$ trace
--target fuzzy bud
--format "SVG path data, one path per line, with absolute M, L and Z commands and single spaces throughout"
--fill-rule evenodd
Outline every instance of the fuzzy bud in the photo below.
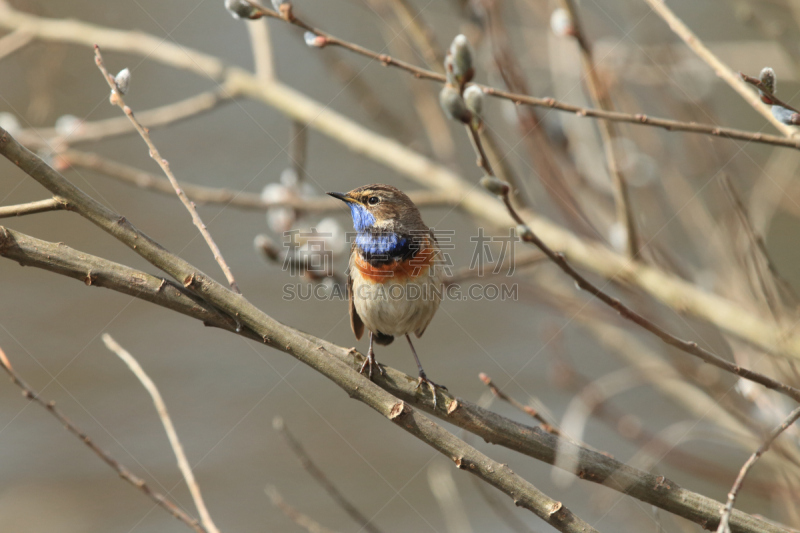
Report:
M 521 224 L 516 227 L 516 233 L 520 238 L 521 240 L 526 241 L 530 241 L 534 235 L 532 230 L 527 225 Z
M 574 35 L 574 28 L 572 20 L 568 12 L 563 8 L 557 8 L 552 12 L 550 20 L 550 27 L 556 37 L 562 37 Z
M 80 131 L 84 125 L 84 121 L 73 115 L 67 114 L 57 118 L 53 126 L 58 136 L 67 137 Z
M 772 105 L 771 110 L 773 116 L 781 122 L 788 125 L 800 125 L 800 114 L 793 111 L 784 107 L 776 105 Z
M 471 85 L 464 91 L 463 96 L 466 106 L 475 116 L 481 116 L 483 110 L 484 94 L 483 90 L 479 87 L 475 85 Z
M 235 19 L 257 19 L 261 17 L 260 11 L 246 0 L 225 0 L 225 7 Z
M 123 95 L 127 93 L 130 86 L 131 78 L 131 73 L 128 68 L 124 68 L 115 76 L 114 81 L 118 92 Z
M 773 69 L 769 67 L 766 67 L 761 70 L 760 75 L 760 80 L 762 84 L 767 91 L 772 94 L 776 94 L 777 83 L 775 73 Z
M 480 183 L 481 186 L 491 193 L 501 197 L 507 195 L 510 189 L 509 185 L 505 182 L 493 176 L 485 176 L 481 178 Z
M 328 43 L 326 38 L 322 36 L 316 34 L 310 31 L 306 31 L 304 34 L 304 40 L 307 46 L 314 48 L 321 48 L 325 47 Z
M 471 121 L 472 116 L 459 92 L 452 86 L 448 84 L 443 87 L 440 93 L 440 104 L 445 113 L 450 119 L 467 124 Z
M 0 128 L 6 131 L 14 137 L 22 128 L 20 123 L 16 116 L 11 113 L 7 112 L 2 112 L 0 115 Z
M 452 42 L 445 65 L 448 77 L 450 77 L 461 87 L 472 79 L 474 74 L 473 63 L 473 53 L 469 42 L 463 34 L 458 34 Z

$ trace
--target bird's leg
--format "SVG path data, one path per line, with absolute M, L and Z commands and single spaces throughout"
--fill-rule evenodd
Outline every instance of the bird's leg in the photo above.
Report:
M 419 374 L 419 380 L 416 389 L 418 389 L 424 382 L 432 393 L 434 409 L 436 409 L 437 405 L 436 389 L 438 388 L 447 391 L 446 387 L 435 383 L 428 379 L 421 364 L 411 340 L 410 336 L 406 334 L 407 339 L 418 368 Z
M 359 372 L 363 374 L 367 368 L 368 370 L 368 376 L 371 381 L 372 378 L 373 366 L 378 368 L 377 369 L 382 376 L 385 372 L 378 362 L 376 360 L 373 348 L 373 332 L 370 331 L 369 338 L 369 347 L 368 354 L 364 362 L 361 367 Z

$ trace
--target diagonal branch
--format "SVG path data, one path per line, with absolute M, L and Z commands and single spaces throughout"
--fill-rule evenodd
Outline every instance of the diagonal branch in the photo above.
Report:
M 526 508 L 560 531 L 589 533 L 597 531 L 565 507 L 510 470 L 508 466 L 498 463 L 443 428 L 405 401 L 397 398 L 360 374 L 349 364 L 333 356 L 321 340 L 299 332 L 277 321 L 253 305 L 240 294 L 232 292 L 181 258 L 172 254 L 128 222 L 125 218 L 102 205 L 69 182 L 29 151 L 14 141 L 8 133 L 0 129 L 0 152 L 7 156 L 9 147 L 18 148 L 17 157 L 10 158 L 54 194 L 60 194 L 76 212 L 132 249 L 143 258 L 182 282 L 184 287 L 201 297 L 216 309 L 236 319 L 235 331 L 251 331 L 265 344 L 285 352 L 324 375 L 354 398 L 364 403 L 400 427 L 451 459 L 457 467 L 474 474 L 511 497 L 518 506 Z M 5 256 L 13 245 L 9 240 L 12 233 L 0 227 L 0 249 Z M 80 273 L 87 283 L 94 283 L 97 274 L 90 271 Z M 342 348 L 332 347 L 340 353 Z M 412 395 L 416 400 L 416 389 Z
M 209 513 L 200 490 L 167 409 L 159 390 L 152 380 L 133 356 L 113 339 L 108 333 L 103 333 L 102 339 L 108 349 L 117 355 L 129 368 L 145 388 L 150 395 L 166 432 L 180 469 L 205 528 L 211 533 L 220 533 Z
M 25 265 L 43 269 L 76 279 L 90 286 L 103 287 L 144 300 L 199 320 L 208 326 L 221 328 L 258 342 L 264 341 L 254 329 L 242 328 L 232 318 L 219 312 L 214 306 L 195 296 L 182 286 L 116 263 L 74 250 L 64 245 L 39 240 L 0 226 L 0 255 Z M 441 393 L 440 405 L 446 405 L 448 410 L 435 409 L 430 396 L 417 394 L 416 379 L 387 366 L 386 376 L 376 379 L 376 383 L 395 397 L 414 404 L 420 409 L 479 436 L 487 442 L 499 445 L 552 465 L 562 444 L 559 438 L 539 428 L 524 425 L 480 407 L 468 401 Z M 578 458 L 575 474 L 584 480 L 603 485 L 707 527 L 717 526 L 721 504 L 712 499 L 685 489 L 668 479 L 639 470 L 618 461 L 609 455 L 585 448 L 575 447 Z M 359 368 L 364 356 L 354 351 L 280 325 L 329 354 L 328 359 L 335 359 L 351 368 Z M 789 530 L 733 509 L 730 522 L 734 531 L 744 533 L 785 533 Z M 297 342 L 285 344 L 275 343 L 276 348 L 293 354 L 300 348 Z M 312 356 L 319 351 L 311 348 Z
M 54 401 L 46 401 L 25 382 L 19 376 L 11 367 L 0 348 L 0 366 L 10 377 L 12 382 L 21 389 L 25 398 L 36 403 L 45 409 L 53 416 L 71 433 L 77 437 L 88 447 L 104 462 L 117 472 L 120 477 L 138 489 L 166 511 L 198 533 L 209 533 L 196 519 L 189 516 L 173 502 L 160 493 L 151 489 L 145 481 L 134 474 L 127 468 L 104 451 L 87 435 L 70 421 L 56 406 Z
M 786 125 L 773 116 L 769 108 L 763 105 L 759 97 L 749 89 L 740 76 L 713 54 L 703 43 L 667 5 L 663 0 L 644 0 L 654 10 L 698 57 L 709 65 L 719 77 L 738 93 L 741 97 L 785 136 L 791 138 L 796 132 L 795 128 Z
M 103 63 L 99 47 L 95 44 L 95 62 L 111 89 L 111 103 L 120 107 L 131 122 L 150 150 L 150 155 L 158 164 L 166 175 L 178 196 L 190 214 L 193 222 L 200 232 L 211 250 L 213 255 L 226 277 L 232 290 L 237 293 L 241 293 L 228 265 L 193 204 L 181 189 L 173 173 L 167 160 L 161 157 L 148 132 L 135 117 L 131 108 L 126 105 L 114 77 L 109 74 Z

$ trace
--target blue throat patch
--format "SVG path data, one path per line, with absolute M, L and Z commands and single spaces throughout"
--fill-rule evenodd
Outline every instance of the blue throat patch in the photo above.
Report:
M 375 217 L 363 206 L 356 203 L 348 203 L 351 210 L 354 227 L 357 233 L 355 241 L 357 246 L 367 257 L 374 256 L 381 256 L 387 260 L 399 256 L 405 255 L 409 248 L 407 239 L 394 233 L 381 233 L 374 231 Z
M 363 205 L 353 202 L 347 202 L 350 208 L 355 230 L 360 233 L 370 229 L 375 223 L 375 218 Z

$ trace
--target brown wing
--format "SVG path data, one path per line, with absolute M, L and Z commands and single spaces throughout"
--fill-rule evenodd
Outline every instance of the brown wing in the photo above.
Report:
M 350 320 L 351 328 L 357 340 L 360 340 L 363 335 L 364 329 L 364 325 L 356 310 L 353 295 L 353 287 L 352 289 L 353 282 L 352 277 L 348 274 L 347 283 L 347 293 L 348 299 Z

